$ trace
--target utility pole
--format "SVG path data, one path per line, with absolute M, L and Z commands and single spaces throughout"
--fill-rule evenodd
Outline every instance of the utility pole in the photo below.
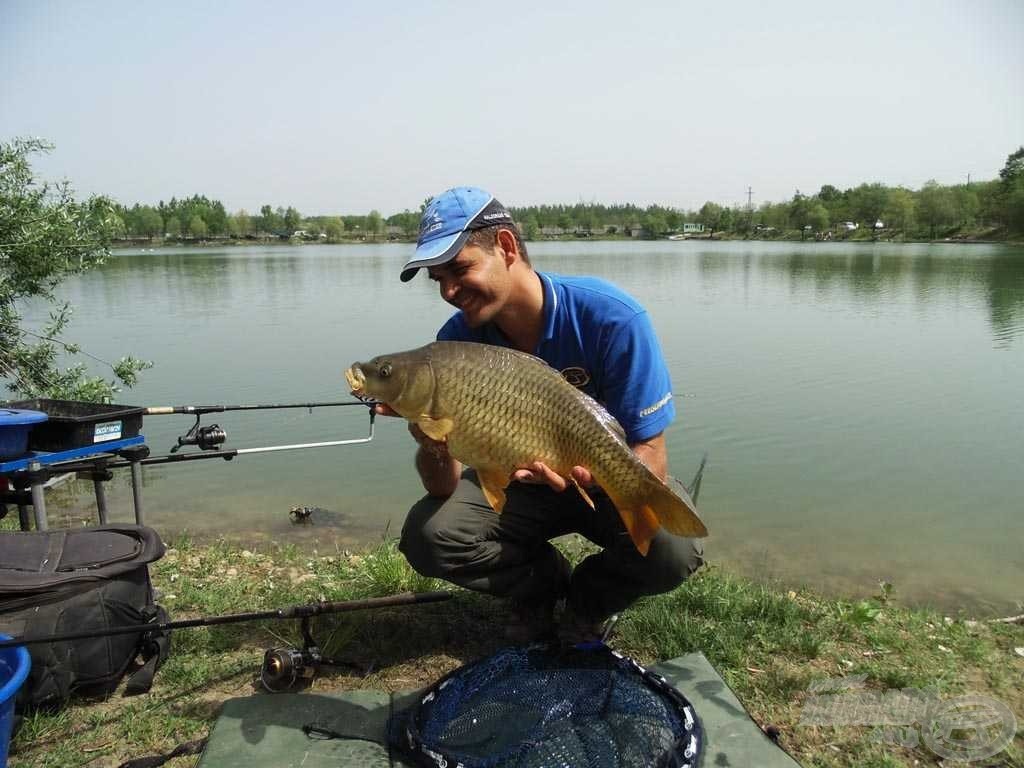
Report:
M 752 214 L 753 210 L 752 205 L 752 188 L 748 185 L 748 200 L 747 204 L 748 222 L 748 231 L 752 229 Z

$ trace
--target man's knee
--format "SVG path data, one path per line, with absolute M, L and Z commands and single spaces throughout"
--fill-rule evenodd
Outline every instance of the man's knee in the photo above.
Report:
M 423 576 L 435 576 L 438 564 L 435 556 L 436 548 L 431 544 L 436 535 L 432 528 L 428 532 L 428 527 L 445 500 L 425 495 L 410 509 L 402 529 L 399 544 L 399 549 L 413 568 Z
M 474 545 L 474 538 L 468 536 L 455 525 L 446 513 L 446 505 L 451 501 L 429 496 L 425 496 L 410 509 L 401 533 L 399 548 L 413 568 L 422 575 L 433 577 L 445 577 Z
M 703 548 L 699 540 L 678 537 L 665 532 L 655 538 L 646 558 L 646 584 L 654 594 L 671 591 L 680 585 L 703 565 Z

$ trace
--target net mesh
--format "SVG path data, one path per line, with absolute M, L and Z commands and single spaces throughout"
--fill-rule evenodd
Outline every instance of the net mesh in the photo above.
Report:
M 399 737 L 424 763 L 475 768 L 551 768 L 555 766 L 589 767 L 694 766 L 699 748 L 700 729 L 693 710 L 679 692 L 629 659 L 597 644 L 567 649 L 545 646 L 505 649 L 492 656 L 460 668 L 436 685 L 402 719 Z

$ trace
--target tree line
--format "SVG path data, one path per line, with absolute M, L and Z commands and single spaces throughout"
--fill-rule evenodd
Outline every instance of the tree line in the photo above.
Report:
M 304 216 L 294 207 L 263 205 L 258 212 L 250 213 L 243 209 L 229 214 L 220 200 L 211 200 L 202 194 L 182 199 L 171 198 L 169 202 L 161 201 L 155 206 L 137 203 L 129 207 L 115 203 L 115 238 L 141 238 L 198 239 L 231 237 L 265 239 L 297 236 L 313 239 L 322 237 L 331 242 L 341 241 L 347 232 L 353 236 L 364 233 L 376 236 L 383 234 L 387 223 L 379 212 L 373 211 L 366 215 Z
M 634 235 L 655 238 L 681 231 L 686 223 L 702 224 L 706 232 L 739 235 L 782 236 L 788 233 L 824 233 L 834 229 L 845 231 L 853 228 L 897 232 L 908 238 L 935 238 L 956 231 L 1003 227 L 1014 233 L 1024 232 L 1024 146 L 1010 155 L 996 179 L 943 186 L 932 179 L 916 190 L 874 182 L 843 190 L 826 183 L 814 194 L 795 193 L 791 200 L 747 205 L 723 205 L 709 200 L 696 211 L 659 205 L 577 203 L 512 207 L 511 211 L 527 240 L 560 235 L 607 236 Z M 294 207 L 263 205 L 258 212 L 227 212 L 222 202 L 196 195 L 150 205 L 116 206 L 115 237 L 209 238 L 225 237 L 258 239 L 298 237 L 332 242 L 386 236 L 410 239 L 416 236 L 425 200 L 418 211 L 405 210 L 385 217 L 376 209 L 365 215 L 303 215 Z
M 126 237 L 288 237 L 304 231 L 304 236 L 336 240 L 393 233 L 415 238 L 421 210 L 397 213 L 385 218 L 376 210 L 365 215 L 303 216 L 293 207 L 262 206 L 258 212 L 228 212 L 222 202 L 199 195 L 152 205 L 123 206 L 104 196 L 76 199 L 68 182 L 50 184 L 35 178 L 31 158 L 52 148 L 38 138 L 0 141 L 0 384 L 20 395 L 108 401 L 121 386 L 131 386 L 149 363 L 130 356 L 106 364 L 111 371 L 104 376 L 90 375 L 77 357 L 79 346 L 61 340 L 71 309 L 55 295 L 55 288 L 66 278 L 102 264 L 115 240 Z M 659 206 L 577 204 L 529 206 L 512 209 L 528 238 L 569 231 L 574 234 L 642 232 L 652 238 L 676 231 L 687 222 L 702 223 L 710 230 L 744 234 L 811 229 L 818 233 L 837 223 L 861 222 L 873 228 L 878 221 L 909 236 L 924 233 L 931 237 L 966 228 L 1002 228 L 1011 233 L 1024 233 L 1024 146 L 1008 156 L 996 179 L 960 185 L 941 185 L 931 180 L 917 190 L 874 183 L 843 190 L 826 184 L 814 195 L 795 194 L 789 202 L 726 206 L 709 201 L 695 211 Z M 25 328 L 21 315 L 23 303 L 29 299 L 50 304 L 49 319 L 40 328 Z

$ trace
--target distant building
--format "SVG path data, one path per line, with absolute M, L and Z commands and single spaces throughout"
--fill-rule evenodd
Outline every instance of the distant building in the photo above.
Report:
M 704 223 L 693 223 L 687 222 L 683 224 L 682 233 L 702 233 L 704 230 Z

